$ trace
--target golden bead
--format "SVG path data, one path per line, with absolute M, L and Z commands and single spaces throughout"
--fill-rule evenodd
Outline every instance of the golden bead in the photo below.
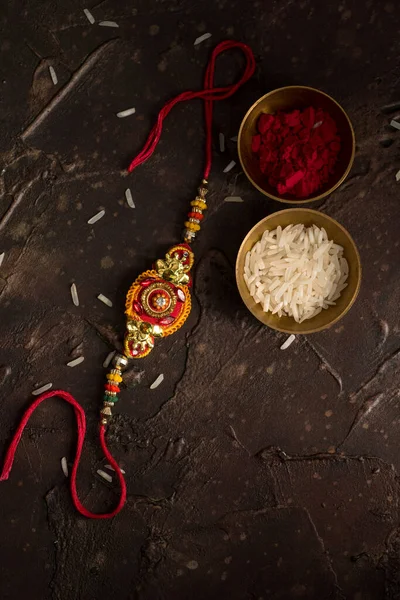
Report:
M 189 221 L 186 221 L 184 224 L 185 226 L 188 230 L 196 232 L 200 230 L 200 225 L 196 224 L 198 223 L 193 223 Z
M 101 425 L 106 426 L 108 424 L 108 420 L 106 418 L 102 418 L 104 419 L 101 419 Z

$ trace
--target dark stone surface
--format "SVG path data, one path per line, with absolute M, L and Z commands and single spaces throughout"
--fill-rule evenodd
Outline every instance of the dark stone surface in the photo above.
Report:
M 129 497 L 124 511 L 111 522 L 87 521 L 74 511 L 59 459 L 73 460 L 76 426 L 69 408 L 57 400 L 47 401 L 29 422 L 9 481 L 0 484 L 2 527 L 0 594 L 2 600 L 204 599 L 285 600 L 290 598 L 371 600 L 400 599 L 399 468 L 399 359 L 400 355 L 399 188 L 394 176 L 400 168 L 399 133 L 388 125 L 400 112 L 398 11 L 395 3 L 349 0 L 341 2 L 281 1 L 106 0 L 90 7 L 77 0 L 68 2 L 11 0 L 1 8 L 0 187 L 0 252 L 6 252 L 0 271 L 0 432 L 2 453 L 35 387 L 49 382 L 76 395 L 88 413 L 88 434 L 79 475 L 79 493 L 87 506 L 102 511 L 116 501 L 118 490 L 95 476 L 103 464 L 96 433 L 105 355 L 118 344 L 124 327 L 123 302 L 131 281 L 180 237 L 182 220 L 201 176 L 204 135 L 200 102 L 182 105 L 169 115 L 156 155 L 129 178 L 124 169 L 143 142 L 163 101 L 182 90 L 199 88 L 211 47 L 230 36 L 251 44 L 257 59 L 256 77 L 233 98 L 215 107 L 215 143 L 208 218 L 195 249 L 197 260 L 194 309 L 184 329 L 164 341 L 139 366 L 139 377 L 132 371 L 109 433 L 110 447 L 126 471 Z M 236 291 L 233 266 L 239 243 L 254 223 L 277 208 L 251 187 L 237 165 L 228 175 L 222 170 L 231 159 L 237 160 L 236 145 L 228 139 L 236 134 L 243 114 L 255 99 L 276 86 L 295 83 L 313 85 L 333 94 L 348 111 L 357 132 L 357 157 L 350 177 L 338 191 L 318 207 L 348 227 L 360 249 L 364 269 L 361 293 L 350 313 L 331 330 L 297 340 L 285 353 L 278 349 L 285 337 L 261 326 L 244 308 Z M 231 82 L 242 66 L 240 55 L 232 54 L 219 59 L 217 82 Z M 116 20 L 118 30 L 88 24 L 83 7 L 91 8 L 96 20 Z M 69 288 L 76 282 L 81 306 L 72 306 Z M 86 361 L 73 370 L 64 365 L 83 352 Z M 92 227 L 86 221 L 103 207 L 107 215 Z M 118 120 L 116 112 L 135 105 L 136 115 Z M 95 300 L 100 291 L 113 300 L 112 310 Z M 137 209 L 127 208 L 124 191 L 130 186 Z M 227 149 L 222 155 L 216 142 L 220 131 L 226 135 Z M 213 38 L 194 48 L 194 39 L 208 30 Z M 223 198 L 241 194 L 244 204 L 223 204 Z M 161 371 L 166 378 L 154 392 L 148 387 Z M 54 65 L 60 83 L 52 85 L 48 66 Z

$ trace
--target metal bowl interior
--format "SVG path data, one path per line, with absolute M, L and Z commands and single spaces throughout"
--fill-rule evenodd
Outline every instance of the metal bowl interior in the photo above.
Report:
M 249 109 L 242 122 L 238 137 L 238 149 L 239 157 L 243 170 L 250 181 L 257 189 L 270 198 L 281 202 L 293 204 L 301 204 L 319 200 L 329 195 L 346 179 L 353 163 L 355 152 L 355 138 L 354 131 L 349 118 L 344 110 L 333 98 L 321 91 L 313 88 L 301 86 L 287 86 L 270 92 L 261 98 Z M 309 106 L 325 109 L 336 122 L 341 140 L 341 146 L 334 172 L 330 175 L 329 179 L 318 191 L 316 195 L 303 199 L 298 199 L 289 195 L 279 195 L 276 189 L 269 185 L 267 179 L 260 169 L 258 159 L 251 149 L 252 136 L 257 132 L 257 121 L 262 113 L 272 114 L 279 110 L 286 111 L 297 109 L 303 109 Z
M 276 330 L 292 334 L 307 334 L 317 332 L 330 327 L 345 315 L 356 299 L 361 284 L 361 263 L 357 248 L 352 238 L 345 228 L 332 218 L 320 212 L 304 208 L 292 208 L 277 212 L 264 218 L 252 228 L 243 241 L 238 253 L 236 264 L 236 278 L 238 289 L 243 301 L 252 314 L 260 321 L 266 325 Z M 348 260 L 349 268 L 348 284 L 337 301 L 336 305 L 323 310 L 318 315 L 299 324 L 292 317 L 280 317 L 276 314 L 265 313 L 259 304 L 255 303 L 249 292 L 243 276 L 246 254 L 261 237 L 265 230 L 273 230 L 279 225 L 283 228 L 290 224 L 297 224 L 301 223 L 307 226 L 315 225 L 325 228 L 329 238 L 344 247 L 344 257 Z

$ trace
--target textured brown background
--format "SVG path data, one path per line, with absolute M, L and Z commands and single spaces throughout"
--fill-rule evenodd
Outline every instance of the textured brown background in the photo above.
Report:
M 0 592 L 1 600 L 206 599 L 258 600 L 295 598 L 373 600 L 400 598 L 399 472 L 399 346 L 399 188 L 394 175 L 400 168 L 399 133 L 387 125 L 400 112 L 399 13 L 395 2 L 351 1 L 346 2 L 227 0 L 107 0 L 91 7 L 78 1 L 9 0 L 1 8 L 0 203 L 0 252 L 7 252 L 0 271 L 1 347 L 0 445 L 2 453 L 35 387 L 50 382 L 75 394 L 87 411 L 89 430 L 78 483 L 83 501 L 100 511 L 116 500 L 117 490 L 95 477 L 102 464 L 96 433 L 103 375 L 101 364 L 123 331 L 123 298 L 132 279 L 180 237 L 182 220 L 201 176 L 204 135 L 200 101 L 178 107 L 169 117 L 157 153 L 129 178 L 123 169 L 140 147 L 163 101 L 183 89 L 198 89 L 211 47 L 221 39 L 233 37 L 251 44 L 257 59 L 257 75 L 230 101 L 215 107 L 215 146 L 208 218 L 196 248 L 197 262 L 194 310 L 183 331 L 159 343 L 150 357 L 137 366 L 145 372 L 131 372 L 109 434 L 110 446 L 127 472 L 128 500 L 125 510 L 112 522 L 90 522 L 74 512 L 59 459 L 73 456 L 76 430 L 70 408 L 52 399 L 35 414 L 22 441 L 10 481 L 0 484 L 1 541 Z M 364 271 L 361 294 L 347 317 L 332 330 L 297 340 L 285 353 L 278 349 L 286 337 L 263 327 L 245 310 L 235 288 L 233 266 L 239 243 L 253 224 L 278 207 L 253 190 L 238 166 L 226 176 L 222 170 L 231 159 L 237 160 L 236 145 L 229 140 L 224 155 L 218 150 L 218 131 L 234 137 L 244 112 L 255 99 L 276 86 L 297 83 L 321 87 L 341 102 L 354 122 L 358 154 L 349 181 L 319 207 L 351 230 L 360 250 Z M 235 53 L 220 59 L 217 81 L 231 82 L 243 64 Z M 89 24 L 82 11 L 86 5 L 98 20 L 116 20 L 119 30 Z M 68 291 L 75 281 L 82 305 L 74 308 Z M 95 299 L 101 291 L 115 302 L 111 310 Z M 72 370 L 65 363 L 83 353 L 86 362 Z M 106 216 L 92 227 L 86 221 L 103 207 Z M 124 191 L 130 186 L 137 209 L 127 208 Z M 135 105 L 136 115 L 117 119 L 116 112 Z M 227 195 L 242 195 L 244 204 L 223 204 Z M 194 38 L 211 31 L 212 39 L 194 48 Z M 148 387 L 161 371 L 166 379 L 156 391 Z M 51 83 L 48 67 L 53 64 L 59 78 L 57 87 Z

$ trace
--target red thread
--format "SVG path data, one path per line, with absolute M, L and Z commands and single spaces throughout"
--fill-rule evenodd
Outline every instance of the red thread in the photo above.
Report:
M 181 102 L 197 98 L 203 99 L 205 103 L 206 152 L 206 156 L 204 174 L 204 178 L 208 179 L 212 162 L 212 128 L 213 102 L 226 99 L 233 95 L 244 83 L 248 81 L 255 71 L 255 61 L 253 53 L 249 46 L 241 42 L 227 40 L 218 44 L 214 49 L 207 67 L 204 80 L 204 89 L 196 92 L 190 91 L 183 92 L 174 98 L 168 101 L 158 114 L 157 122 L 153 127 L 143 148 L 129 166 L 128 171 L 131 172 L 137 167 L 146 161 L 153 153 L 161 136 L 164 120 L 175 105 Z M 235 83 L 229 86 L 221 87 L 213 87 L 215 65 L 218 55 L 227 50 L 234 49 L 241 49 L 245 56 L 246 64 L 244 72 L 241 78 Z
M 118 514 L 124 506 L 126 499 L 126 484 L 123 475 L 119 466 L 107 448 L 105 437 L 105 427 L 101 424 L 99 433 L 101 447 L 106 458 L 117 474 L 121 491 L 119 500 L 117 505 L 113 510 L 108 513 L 92 513 L 83 506 L 78 497 L 76 486 L 76 478 L 86 432 L 86 422 L 85 413 L 83 409 L 73 396 L 65 391 L 58 390 L 45 393 L 38 397 L 28 408 L 25 412 L 7 451 L 2 472 L 0 476 L 0 481 L 7 480 L 12 468 L 17 448 L 25 427 L 36 408 L 45 400 L 52 397 L 57 396 L 71 404 L 74 410 L 77 422 L 77 427 L 78 435 L 76 452 L 70 479 L 70 486 L 73 503 L 77 511 L 82 515 L 88 518 L 95 519 L 106 519 L 111 518 Z

